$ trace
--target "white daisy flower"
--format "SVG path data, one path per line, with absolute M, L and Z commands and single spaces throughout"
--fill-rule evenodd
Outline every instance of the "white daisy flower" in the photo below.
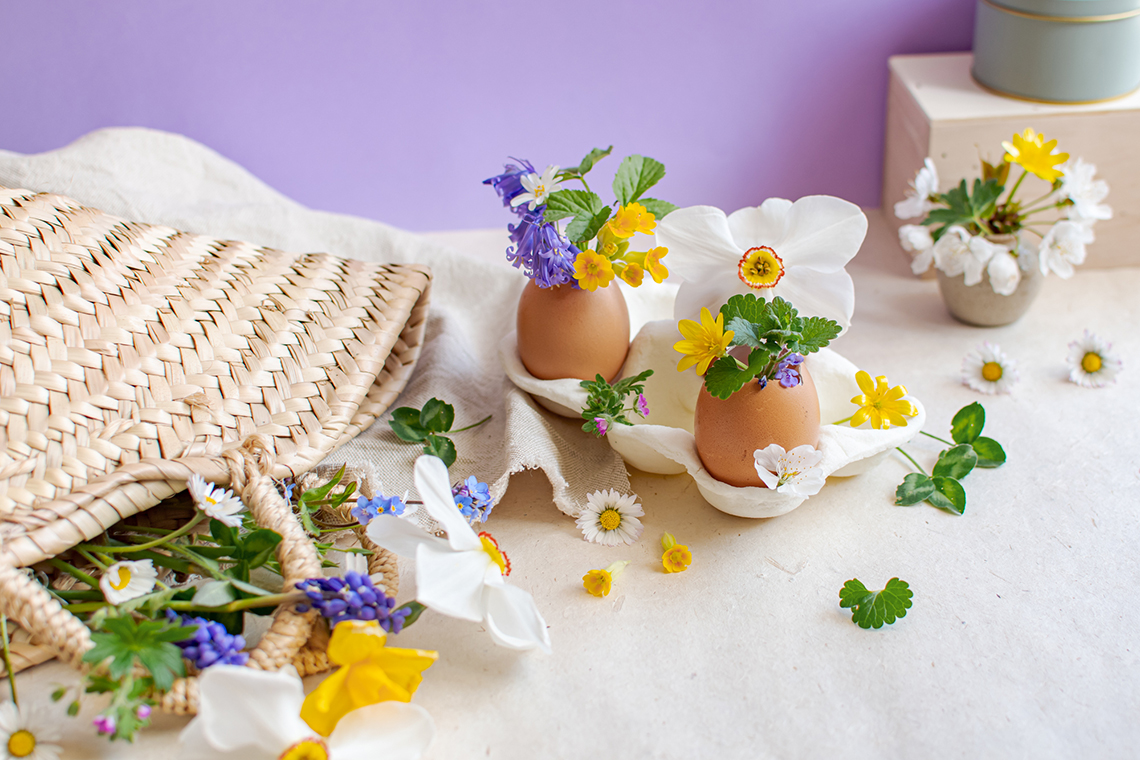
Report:
M 1070 343 L 1067 361 L 1070 367 L 1070 381 L 1084 387 L 1104 387 L 1114 383 L 1123 366 L 1121 360 L 1111 353 L 1112 344 L 1102 340 L 1086 329 L 1082 337 Z
M 1103 180 L 1094 180 L 1096 165 L 1086 162 L 1080 157 L 1059 167 L 1064 173 L 1061 178 L 1061 192 L 1074 203 L 1068 210 L 1069 218 L 1079 222 L 1092 222 L 1111 219 L 1113 214 L 1111 207 L 1101 203 L 1106 197 L 1109 191 L 1108 184 Z
M 35 708 L 27 706 L 19 707 L 10 701 L 0 704 L 0 760 L 15 758 L 30 760 L 58 760 L 62 750 L 60 746 L 53 743 L 59 740 L 62 734 L 59 723 Z
M 894 205 L 894 211 L 897 218 L 906 219 L 925 216 L 933 206 L 929 199 L 930 195 L 937 194 L 939 181 L 936 167 L 931 158 L 926 158 L 923 167 L 918 172 L 907 193 L 907 197 Z
M 981 393 L 988 394 L 1010 393 L 1014 384 L 1020 379 L 1015 361 L 1007 357 L 1000 347 L 987 341 L 982 343 L 972 352 L 964 356 L 962 368 L 962 380 L 965 385 Z
M 781 493 L 802 496 L 810 496 L 819 492 L 827 480 L 820 467 L 823 457 L 823 452 L 809 445 L 801 445 L 787 452 L 781 445 L 773 443 L 764 449 L 754 451 L 755 467 L 758 475 L 767 487 Z
M 1043 239 L 1039 248 L 1039 264 L 1042 274 L 1048 274 L 1051 269 L 1063 279 L 1067 279 L 1073 275 L 1075 266 L 1083 263 L 1087 254 L 1086 245 L 1094 241 L 1094 235 L 1090 227 L 1068 220 L 1062 220 L 1053 225 Z
M 197 507 L 210 517 L 219 521 L 230 527 L 238 527 L 241 523 L 241 517 L 237 514 L 245 508 L 240 499 L 230 491 L 215 487 L 214 483 L 207 483 L 202 476 L 196 473 L 189 478 L 188 487 L 191 495 Z
M 99 582 L 100 587 L 108 603 L 116 605 L 149 593 L 153 590 L 156 584 L 157 572 L 150 559 L 135 561 L 123 561 L 112 564 L 102 575 Z
M 536 173 L 530 173 L 520 177 L 520 182 L 526 191 L 515 197 L 511 202 L 511 206 L 515 207 L 529 202 L 529 210 L 533 210 L 538 206 L 545 204 L 549 195 L 561 189 L 560 181 L 556 180 L 555 176 L 559 170 L 559 165 L 549 165 L 541 176 Z
M 577 526 L 582 530 L 584 540 L 611 546 L 634 543 L 642 534 L 643 526 L 637 518 L 644 515 L 643 507 L 637 503 L 637 495 L 623 495 L 612 489 L 606 491 L 595 491 L 587 496 L 587 502 L 577 518 Z

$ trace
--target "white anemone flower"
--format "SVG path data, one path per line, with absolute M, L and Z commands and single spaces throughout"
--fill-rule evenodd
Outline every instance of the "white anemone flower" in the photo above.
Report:
M 714 314 L 734 295 L 751 293 L 771 300 L 779 296 L 792 303 L 802 314 L 834 319 L 844 329 L 849 326 L 854 306 L 854 286 L 845 266 L 858 251 L 867 232 L 867 220 L 857 205 L 829 196 L 807 196 L 794 202 L 776 198 L 766 200 L 760 207 L 747 207 L 728 215 L 713 206 L 696 206 L 675 210 L 659 222 L 656 229 L 657 245 L 669 248 L 671 270 L 684 277 L 675 300 L 674 319 L 697 319 L 702 307 Z
M 638 503 L 636 495 L 624 495 L 611 489 L 607 491 L 596 491 L 587 495 L 587 503 L 582 509 L 576 521 L 577 526 L 582 530 L 584 540 L 611 546 L 634 543 L 642 534 L 643 526 L 637 518 L 644 515 L 643 507 Z
M 897 218 L 906 219 L 925 216 L 933 206 L 928 197 L 938 193 L 939 180 L 936 167 L 931 158 L 926 158 L 923 167 L 919 170 L 908 191 L 905 199 L 894 204 L 894 212 Z
M 301 680 L 291 665 L 273 673 L 240 666 L 216 665 L 204 670 L 199 677 L 199 705 L 197 715 L 180 734 L 181 760 L 355 760 L 359 758 L 382 757 L 386 760 L 416 760 L 421 757 L 434 737 L 434 725 L 429 714 L 421 706 L 395 701 L 385 701 L 359 708 L 346 714 L 327 738 L 319 735 L 300 718 L 304 694 Z
M 197 507 L 211 518 L 219 521 L 230 527 L 238 527 L 242 521 L 239 513 L 245 508 L 241 500 L 230 491 L 217 487 L 212 483 L 207 483 L 201 475 L 195 473 L 188 479 L 188 489 Z
M 898 231 L 900 244 L 905 251 L 916 253 L 911 264 L 912 272 L 917 275 L 922 274 L 928 270 L 933 261 L 933 251 L 934 241 L 929 227 L 921 225 L 914 225 L 908 224 L 900 227 Z
M 521 176 L 519 180 L 525 191 L 516 196 L 511 202 L 511 207 L 516 207 L 525 203 L 529 203 L 529 210 L 533 210 L 538 206 L 545 204 L 550 194 L 561 189 L 561 183 L 554 178 L 560 167 L 556 165 L 549 165 L 541 176 L 536 173 L 531 173 Z
M 26 760 L 58 760 L 63 749 L 54 743 L 61 738 L 60 721 L 49 717 L 45 712 L 28 705 L 17 707 L 12 701 L 0 703 L 0 759 L 19 758 Z
M 1070 367 L 1070 381 L 1084 387 L 1100 388 L 1115 383 L 1116 377 L 1121 371 L 1123 367 L 1122 361 L 1111 352 L 1112 344 L 1099 338 L 1086 329 L 1081 338 L 1070 343 L 1067 361 Z
M 404 518 L 385 514 L 368 522 L 367 535 L 374 543 L 399 555 L 416 558 L 416 601 L 447 616 L 484 623 L 496 644 L 515 649 L 541 648 L 549 653 L 550 643 L 546 624 L 529 593 L 508 584 L 503 578 L 510 573 L 510 562 L 488 533 L 476 534 L 455 505 L 447 468 L 438 457 L 422 456 L 416 461 L 414 475 L 416 489 L 423 503 L 422 507 L 447 533 L 446 539 L 427 533 Z
M 116 605 L 149 593 L 153 590 L 156 584 L 157 574 L 151 559 L 134 561 L 121 561 L 113 564 L 100 576 L 99 585 L 108 604 Z
M 1042 274 L 1047 274 L 1051 270 L 1063 279 L 1069 279 L 1074 274 L 1074 266 L 1082 264 L 1086 257 L 1086 244 L 1093 242 L 1095 236 L 1088 226 L 1068 220 L 1062 220 L 1053 225 L 1040 243 L 1039 252 L 1039 264 Z
M 778 444 L 773 443 L 764 449 L 754 451 L 755 467 L 758 475 L 767 487 L 781 493 L 799 496 L 811 496 L 819 492 L 825 483 L 826 478 L 820 467 L 823 457 L 823 452 L 807 444 L 796 447 L 788 451 Z
M 1074 221 L 1088 223 L 1112 218 L 1113 212 L 1110 206 L 1101 203 L 1107 196 L 1109 189 L 1107 182 L 1103 180 L 1095 180 L 1096 166 L 1086 162 L 1080 157 L 1059 167 L 1064 173 L 1061 178 L 1061 193 L 1072 201 L 1073 205 L 1068 208 L 1068 217 Z
M 988 394 L 1009 394 L 1019 378 L 1016 362 L 1008 357 L 998 346 L 987 341 L 979 345 L 975 350 L 964 357 L 962 367 L 962 380 L 965 385 L 981 393 Z

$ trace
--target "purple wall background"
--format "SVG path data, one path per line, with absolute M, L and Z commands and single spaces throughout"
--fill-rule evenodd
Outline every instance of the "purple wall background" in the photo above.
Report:
M 48 151 L 104 126 L 140 125 L 186 134 L 236 161 L 277 189 L 311 207 L 374 218 L 413 230 L 493 227 L 509 221 L 490 190 L 479 185 L 511 154 L 544 164 L 574 165 L 591 147 L 614 143 L 616 154 L 642 153 L 664 161 L 669 174 L 653 194 L 681 205 L 706 203 L 732 210 L 770 197 L 828 193 L 870 206 L 879 203 L 888 55 L 970 49 L 974 0 L 767 0 L 529 3 L 504 2 L 220 1 L 121 0 L 113 3 L 57 1 L 0 3 L 5 33 L 0 52 L 5 99 L 0 124 L 0 148 L 22 152 Z M 608 178 L 618 163 L 611 157 L 598 167 Z

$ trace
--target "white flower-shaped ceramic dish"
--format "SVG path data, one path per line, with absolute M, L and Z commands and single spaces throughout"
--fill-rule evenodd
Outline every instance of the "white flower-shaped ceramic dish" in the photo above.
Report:
M 779 516 L 799 506 L 807 497 L 781 493 L 761 487 L 735 487 L 714 479 L 701 464 L 692 430 L 695 405 L 702 381 L 694 372 L 677 372 L 678 356 L 672 347 L 678 338 L 676 325 L 671 319 L 645 323 L 633 341 L 621 375 L 626 378 L 649 368 L 655 371 L 646 384 L 645 396 L 650 406 L 650 417 L 644 421 L 636 416 L 633 426 L 615 425 L 605 437 L 629 465 L 645 472 L 664 474 L 687 473 L 693 477 L 703 497 L 716 508 L 729 514 L 754 518 Z M 922 404 L 910 397 L 919 413 L 905 427 L 874 431 L 868 424 L 858 429 L 829 423 L 849 417 L 856 409 L 850 398 L 862 394 L 855 381 L 856 366 L 832 350 L 824 349 L 807 357 L 805 364 L 814 379 L 819 396 L 822 426 L 818 448 L 824 453 L 820 466 L 826 476 L 846 477 L 860 474 L 873 468 L 894 448 L 914 439 L 925 424 L 926 414 Z M 518 357 L 516 337 L 512 331 L 499 345 L 503 367 L 512 381 L 544 407 L 563 416 L 579 419 L 588 397 L 576 379 L 541 381 L 528 373 Z

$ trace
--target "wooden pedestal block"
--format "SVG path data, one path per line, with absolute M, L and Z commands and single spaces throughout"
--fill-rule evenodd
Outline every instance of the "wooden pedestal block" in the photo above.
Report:
M 893 213 L 893 204 L 903 199 L 911 181 L 927 156 L 935 160 L 942 193 L 963 179 L 981 176 L 980 157 L 994 164 L 1002 158 L 1001 142 L 1029 126 L 1058 142 L 1058 149 L 1097 165 L 1097 178 L 1107 180 L 1111 190 L 1105 202 L 1113 208 L 1114 218 L 1095 224 L 1096 241 L 1089 246 L 1085 267 L 1140 266 L 1140 91 L 1113 101 L 1083 105 L 1041 104 L 999 96 L 982 88 L 970 77 L 971 53 L 945 54 L 891 57 L 882 200 L 883 214 L 894 228 L 920 220 L 898 220 Z M 1048 191 L 1048 184 L 1030 175 L 1018 190 L 1018 197 L 1030 201 Z M 1010 177 L 1020 176 L 1016 166 Z

